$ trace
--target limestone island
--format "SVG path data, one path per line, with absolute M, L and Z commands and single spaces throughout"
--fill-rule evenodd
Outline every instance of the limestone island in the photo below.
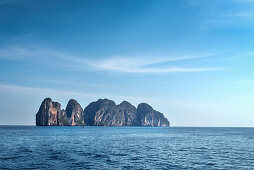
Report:
M 121 104 L 117 105 L 114 101 L 106 99 L 100 99 L 95 102 L 90 103 L 87 107 L 83 110 L 81 106 L 77 101 L 73 99 L 69 100 L 65 110 L 63 108 L 61 111 L 61 104 L 57 102 L 53 102 L 50 97 L 43 100 L 43 101 L 36 115 L 36 126 L 170 126 L 169 121 L 165 118 L 163 114 L 159 112 L 154 110 L 151 106 L 145 103 L 139 104 L 137 108 L 128 102 L 124 100 Z

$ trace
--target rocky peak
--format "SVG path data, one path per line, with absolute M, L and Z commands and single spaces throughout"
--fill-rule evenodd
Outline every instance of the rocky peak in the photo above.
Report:
M 134 106 L 130 103 L 126 101 L 123 101 L 123 102 L 118 105 L 118 106 L 123 107 L 136 107 Z
M 95 102 L 100 106 L 98 107 L 111 107 L 116 105 L 114 101 L 106 99 L 100 99 Z
M 140 113 L 144 113 L 153 112 L 153 109 L 149 104 L 145 103 L 140 103 L 137 108 L 137 109 Z
M 73 99 L 69 100 L 65 110 L 61 110 L 61 106 L 58 102 L 54 102 L 49 98 L 44 99 L 36 116 L 36 125 L 41 126 L 52 126 L 56 125 L 71 126 L 87 125 L 96 126 L 102 126 L 100 125 L 109 126 L 169 126 L 169 121 L 165 118 L 163 114 L 155 110 L 149 105 L 145 103 L 139 104 L 137 108 L 127 101 L 123 101 L 121 104 L 117 105 L 114 101 L 106 99 L 100 99 L 96 101 L 91 103 L 83 110 L 81 106 L 77 101 Z
M 66 112 L 68 117 L 71 117 L 72 115 L 72 111 L 77 108 L 80 107 L 81 107 L 76 100 L 72 99 L 70 99 L 66 107 Z
M 83 110 L 81 106 L 76 100 L 72 99 L 70 99 L 66 107 L 66 115 L 68 120 L 69 118 L 70 125 L 84 125 L 84 115 Z
M 86 107 L 84 111 L 85 113 L 85 123 L 88 125 L 94 125 L 115 126 L 136 126 L 137 122 L 136 115 L 136 110 L 135 106 L 131 105 L 129 102 L 125 101 L 118 105 L 115 104 L 115 102 L 107 99 L 100 99 L 95 102 L 93 102 Z
M 149 105 L 145 103 L 142 103 L 138 105 L 137 110 L 137 116 L 139 123 L 140 126 L 168 126 L 170 125 L 168 120 L 165 118 L 163 114 L 155 110 Z
M 115 102 L 111 100 L 105 99 L 99 99 L 95 102 L 93 102 L 88 105 L 84 110 L 85 118 L 85 124 L 88 125 L 105 125 L 105 122 L 101 121 L 104 119 L 107 119 L 106 113 L 110 112 L 111 108 L 115 106 L 116 106 Z
M 45 98 L 42 103 L 42 104 L 47 103 L 53 102 L 52 101 L 52 99 L 48 97 L 49 98 Z
M 61 107 L 60 103 L 56 102 L 53 102 L 51 98 L 45 98 L 42 103 L 39 109 L 39 110 L 36 115 L 36 125 L 39 126 L 53 126 L 58 125 L 58 116 L 61 112 Z

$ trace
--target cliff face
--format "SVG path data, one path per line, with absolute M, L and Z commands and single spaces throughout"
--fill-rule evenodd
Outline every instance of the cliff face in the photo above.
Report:
M 85 117 L 85 124 L 94 126 L 98 125 L 111 126 L 170 126 L 169 121 L 165 118 L 163 114 L 157 111 L 153 110 L 153 108 L 147 104 L 143 103 L 139 105 L 137 110 L 133 105 L 125 101 L 118 105 L 116 105 L 113 101 L 106 99 L 102 100 L 102 99 L 97 100 L 99 101 L 93 102 L 86 107 L 84 111 Z
M 60 114 L 58 116 L 58 125 L 61 126 L 70 126 L 70 121 L 67 117 L 66 112 L 64 109 L 62 109 Z
M 59 125 L 58 122 L 58 116 L 61 112 L 61 105 L 57 102 L 51 102 L 53 101 L 49 98 L 46 98 L 42 103 L 39 109 L 39 110 L 36 115 L 36 125 L 39 126 L 54 126 Z
M 119 124 L 120 119 L 117 119 L 116 121 L 115 115 L 116 117 L 115 113 L 110 114 L 112 110 L 112 108 L 116 106 L 115 102 L 110 100 L 104 99 L 99 99 L 98 101 L 90 103 L 84 110 L 85 118 L 85 124 L 88 125 L 94 126 L 99 125 L 105 125 L 109 126 L 110 125 L 114 125 Z
M 39 126 L 83 126 L 84 124 L 84 115 L 83 110 L 79 103 L 75 100 L 73 99 L 69 100 L 68 104 L 67 105 L 66 110 L 61 110 L 61 105 L 57 102 L 53 102 L 50 98 L 46 98 L 42 103 L 38 112 L 36 115 L 36 125 Z
M 137 110 L 137 115 L 139 122 L 139 126 L 168 126 L 170 125 L 169 121 L 165 118 L 163 114 L 157 111 L 153 110 L 153 108 L 149 105 L 145 103 L 142 103 L 138 105 Z
M 46 98 L 42 103 L 40 108 L 36 116 L 36 125 L 41 126 L 52 126 L 56 125 L 63 126 L 81 126 L 85 125 L 94 126 L 170 126 L 169 121 L 165 118 L 163 114 L 159 112 L 154 110 L 150 105 L 143 103 L 139 104 L 137 108 L 129 103 L 130 102 L 125 101 L 118 105 L 116 105 L 114 101 L 106 99 L 99 99 L 98 101 L 90 103 L 87 107 L 83 110 L 79 103 L 73 99 L 69 100 L 67 105 L 66 110 L 61 110 L 61 105 L 56 102 L 52 102 L 51 98 Z
M 84 115 L 83 110 L 79 103 L 76 100 L 72 99 L 68 102 L 66 109 L 66 116 L 69 123 L 67 124 L 74 126 L 83 126 L 84 124 Z
M 137 124 L 137 117 L 136 113 L 137 111 L 135 107 L 136 106 L 131 105 L 129 102 L 125 101 L 122 102 L 122 103 L 118 105 L 113 108 L 112 107 L 112 112 L 115 112 L 116 115 L 121 115 L 119 116 L 122 120 L 122 122 L 121 126 L 136 126 Z

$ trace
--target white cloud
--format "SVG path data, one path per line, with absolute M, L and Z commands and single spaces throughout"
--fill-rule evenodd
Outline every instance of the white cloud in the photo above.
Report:
M 53 97 L 51 98 L 57 97 L 61 96 L 63 98 L 81 98 L 92 99 L 96 100 L 100 98 L 107 98 L 116 101 L 118 101 L 118 104 L 123 101 L 125 100 L 137 106 L 139 103 L 143 103 L 144 102 L 149 104 L 156 108 L 157 107 L 162 105 L 164 106 L 176 108 L 189 109 L 195 111 L 203 111 L 207 109 L 208 108 L 215 108 L 215 105 L 210 103 L 210 104 L 198 102 L 188 101 L 182 101 L 171 99 L 162 99 L 152 98 L 133 96 L 112 95 L 95 93 L 89 93 L 73 91 L 60 89 L 45 88 L 31 87 L 14 85 L 6 84 L 0 84 L 0 94 L 12 94 L 19 95 L 17 94 L 24 95 L 32 95 L 36 96 Z
M 96 66 L 96 69 L 101 70 L 118 72 L 127 73 L 163 73 L 182 72 L 198 72 L 207 71 L 222 70 L 219 68 L 214 68 L 210 67 L 204 68 L 205 67 L 197 68 L 190 68 L 174 67 L 156 68 L 145 68 L 143 64 L 142 63 L 138 64 L 132 64 L 126 65 L 117 64 L 117 62 L 113 62 L 113 63 L 108 62 L 106 63 L 101 63 L 101 64 Z
M 253 10 L 254 4 L 254 0 L 235 0 L 213 1 L 204 1 L 200 0 L 202 1 L 194 1 L 196 5 L 194 5 L 195 8 L 198 7 L 200 11 L 198 17 L 200 18 L 199 21 L 200 22 L 197 26 L 197 29 L 203 29 L 207 30 L 216 28 L 233 27 L 253 27 L 253 20 L 254 14 Z M 227 6 L 230 5 L 230 8 L 225 8 L 225 6 Z M 189 6 L 192 7 L 194 6 Z
M 210 57 L 216 55 L 215 53 L 211 54 L 192 56 L 168 57 L 159 57 L 155 56 L 151 57 L 152 56 L 142 57 L 115 57 L 94 61 L 89 63 L 90 66 L 95 69 L 101 71 L 109 71 L 121 73 L 162 73 L 183 72 L 197 72 L 208 71 L 221 70 L 221 68 L 209 67 L 192 68 L 182 67 L 171 66 L 173 61 L 180 61 L 197 59 L 201 58 Z M 157 65 L 164 64 L 165 64 L 165 62 L 167 66 L 159 66 Z
M 88 93 L 82 93 L 65 90 L 61 90 L 46 88 L 42 88 L 30 87 L 20 86 L 4 84 L 0 84 L 0 92 L 2 93 L 6 93 L 23 94 L 29 94 L 42 95 L 40 94 L 48 95 L 52 94 L 57 95 L 64 95 L 81 96 L 85 96 L 89 97 L 96 96 L 96 94 Z
M 34 48 L 24 48 L 11 46 L 6 49 L 0 51 L 0 58 L 4 59 L 31 62 L 56 66 L 60 68 L 66 69 L 70 68 L 71 69 L 85 70 L 94 71 L 102 71 L 118 73 L 162 73 L 185 72 L 195 72 L 212 71 L 221 70 L 221 68 L 213 67 L 184 67 L 175 66 L 171 63 L 175 61 L 180 61 L 197 59 L 209 57 L 216 55 L 216 53 L 211 53 L 200 55 L 190 55 L 174 57 L 170 56 L 165 57 L 155 56 L 136 56 L 132 57 L 120 56 L 116 56 L 100 59 L 88 59 L 58 52 L 52 50 L 40 48 L 32 47 Z M 168 66 L 160 66 L 160 64 L 165 64 Z

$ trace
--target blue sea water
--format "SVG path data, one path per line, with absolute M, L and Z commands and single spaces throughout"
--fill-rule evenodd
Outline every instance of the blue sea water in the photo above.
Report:
M 0 126 L 0 169 L 93 169 L 254 169 L 254 128 L 212 128 L 156 127 L 47 127 L 25 126 Z

